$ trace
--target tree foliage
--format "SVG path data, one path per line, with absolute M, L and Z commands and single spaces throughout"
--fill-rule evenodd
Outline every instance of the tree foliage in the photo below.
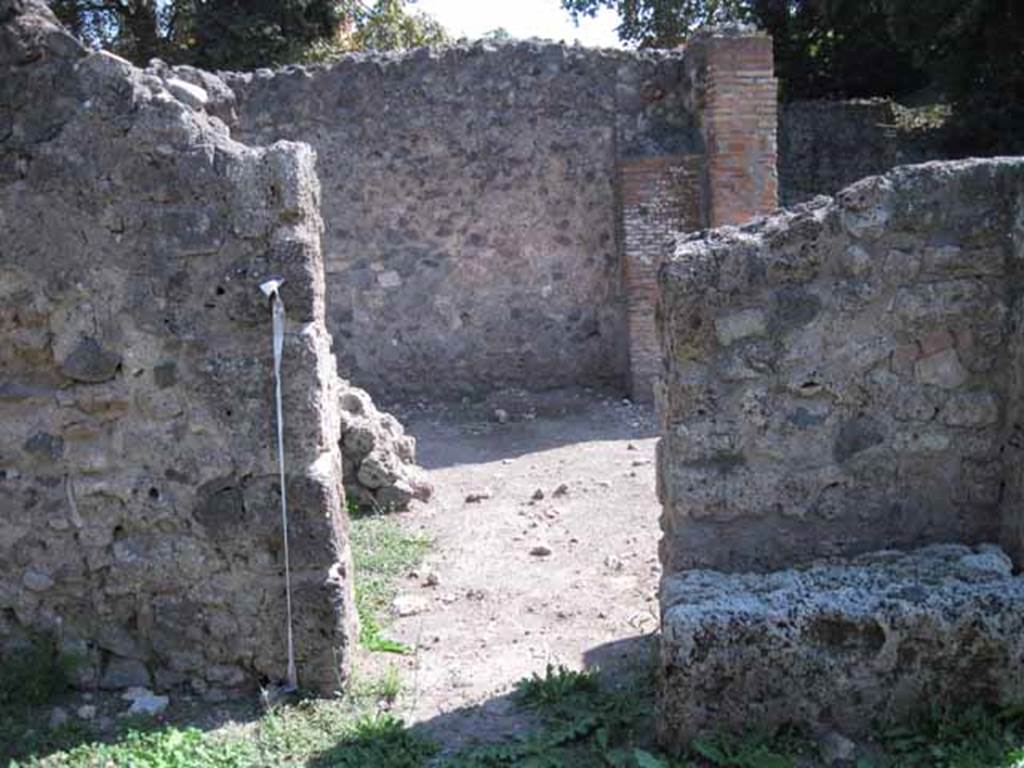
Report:
M 91 46 L 109 49 L 142 66 L 153 57 L 215 69 L 245 69 L 328 58 L 352 50 L 395 50 L 445 41 L 445 31 L 434 19 L 409 7 L 409 0 L 375 0 L 372 4 L 363 0 L 49 0 L 54 12 L 71 30 Z
M 667 47 L 679 45 L 698 29 L 713 24 L 750 23 L 768 31 L 774 38 L 776 70 L 784 99 L 833 97 L 905 96 L 927 87 L 953 104 L 960 129 L 959 140 L 963 151 L 1024 150 L 1024 4 L 1019 0 L 560 0 L 574 18 L 593 15 L 601 8 L 615 9 L 620 16 L 619 36 L 624 42 L 641 47 Z

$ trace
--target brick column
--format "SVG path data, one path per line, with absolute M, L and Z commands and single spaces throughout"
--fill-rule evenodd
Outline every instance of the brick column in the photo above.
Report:
M 742 223 L 756 216 L 774 210 L 778 205 L 776 160 L 777 82 L 773 73 L 772 39 L 761 33 L 712 33 L 698 36 L 688 47 L 688 66 L 695 68 L 698 82 L 701 125 L 706 147 L 709 225 L 713 227 Z
M 653 383 L 660 372 L 661 356 L 654 318 L 654 310 L 657 294 L 657 273 L 663 259 L 672 254 L 677 233 L 701 229 L 703 222 L 702 206 L 703 158 L 699 155 L 678 155 L 629 159 L 619 162 L 619 178 L 622 201 L 623 263 L 628 315 L 631 396 L 638 402 L 650 402 L 653 398 Z

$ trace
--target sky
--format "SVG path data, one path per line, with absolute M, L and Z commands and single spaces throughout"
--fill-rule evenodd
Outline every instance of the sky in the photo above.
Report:
M 614 30 L 618 23 L 618 17 L 613 10 L 602 9 L 594 19 L 582 18 L 578 27 L 573 24 L 568 12 L 563 9 L 559 0 L 415 0 L 411 7 L 427 13 L 436 19 L 455 37 L 477 38 L 497 28 L 505 28 L 514 39 L 535 37 L 570 42 L 577 40 L 586 46 L 616 47 L 620 45 Z

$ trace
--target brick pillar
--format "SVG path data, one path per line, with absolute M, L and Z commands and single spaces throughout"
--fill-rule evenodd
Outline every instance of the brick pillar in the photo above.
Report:
M 628 317 L 631 397 L 638 402 L 650 402 L 653 398 L 653 383 L 660 372 L 661 356 L 654 318 L 654 310 L 657 294 L 657 273 L 663 259 L 672 254 L 677 233 L 697 230 L 702 227 L 703 156 L 698 155 L 678 155 L 629 159 L 619 162 L 619 179 L 622 203 L 623 262 Z
M 696 38 L 687 48 L 688 66 L 697 68 L 701 125 L 707 154 L 708 222 L 711 227 L 742 223 L 756 216 L 773 210 L 778 206 L 776 161 L 777 83 L 773 73 L 772 39 L 761 33 L 721 33 L 713 32 Z

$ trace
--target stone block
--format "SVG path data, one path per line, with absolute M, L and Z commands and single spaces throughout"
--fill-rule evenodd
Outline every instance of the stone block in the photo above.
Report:
M 948 348 L 917 361 L 915 369 L 916 377 L 921 383 L 947 389 L 954 389 L 964 384 L 967 380 L 969 375 L 960 362 L 957 352 L 952 348 Z
M 135 687 L 148 687 L 150 683 L 150 674 L 145 664 L 138 660 L 116 657 L 112 657 L 103 670 L 99 685 L 103 690 L 114 690 Z
M 825 724 L 852 736 L 868 736 L 876 724 L 896 723 L 935 706 L 1003 705 L 1024 698 L 1024 578 L 1013 576 L 1009 558 L 995 546 L 936 545 L 907 553 L 883 551 L 847 560 L 761 575 L 690 571 L 666 577 L 662 587 L 661 708 L 660 738 L 666 745 L 681 749 L 693 736 L 723 728 L 743 731 L 774 728 L 791 723 L 812 728 Z
M 764 335 L 767 327 L 765 314 L 761 309 L 749 309 L 721 316 L 715 320 L 715 327 L 718 340 L 722 345 L 729 345 L 738 340 L 752 336 Z

